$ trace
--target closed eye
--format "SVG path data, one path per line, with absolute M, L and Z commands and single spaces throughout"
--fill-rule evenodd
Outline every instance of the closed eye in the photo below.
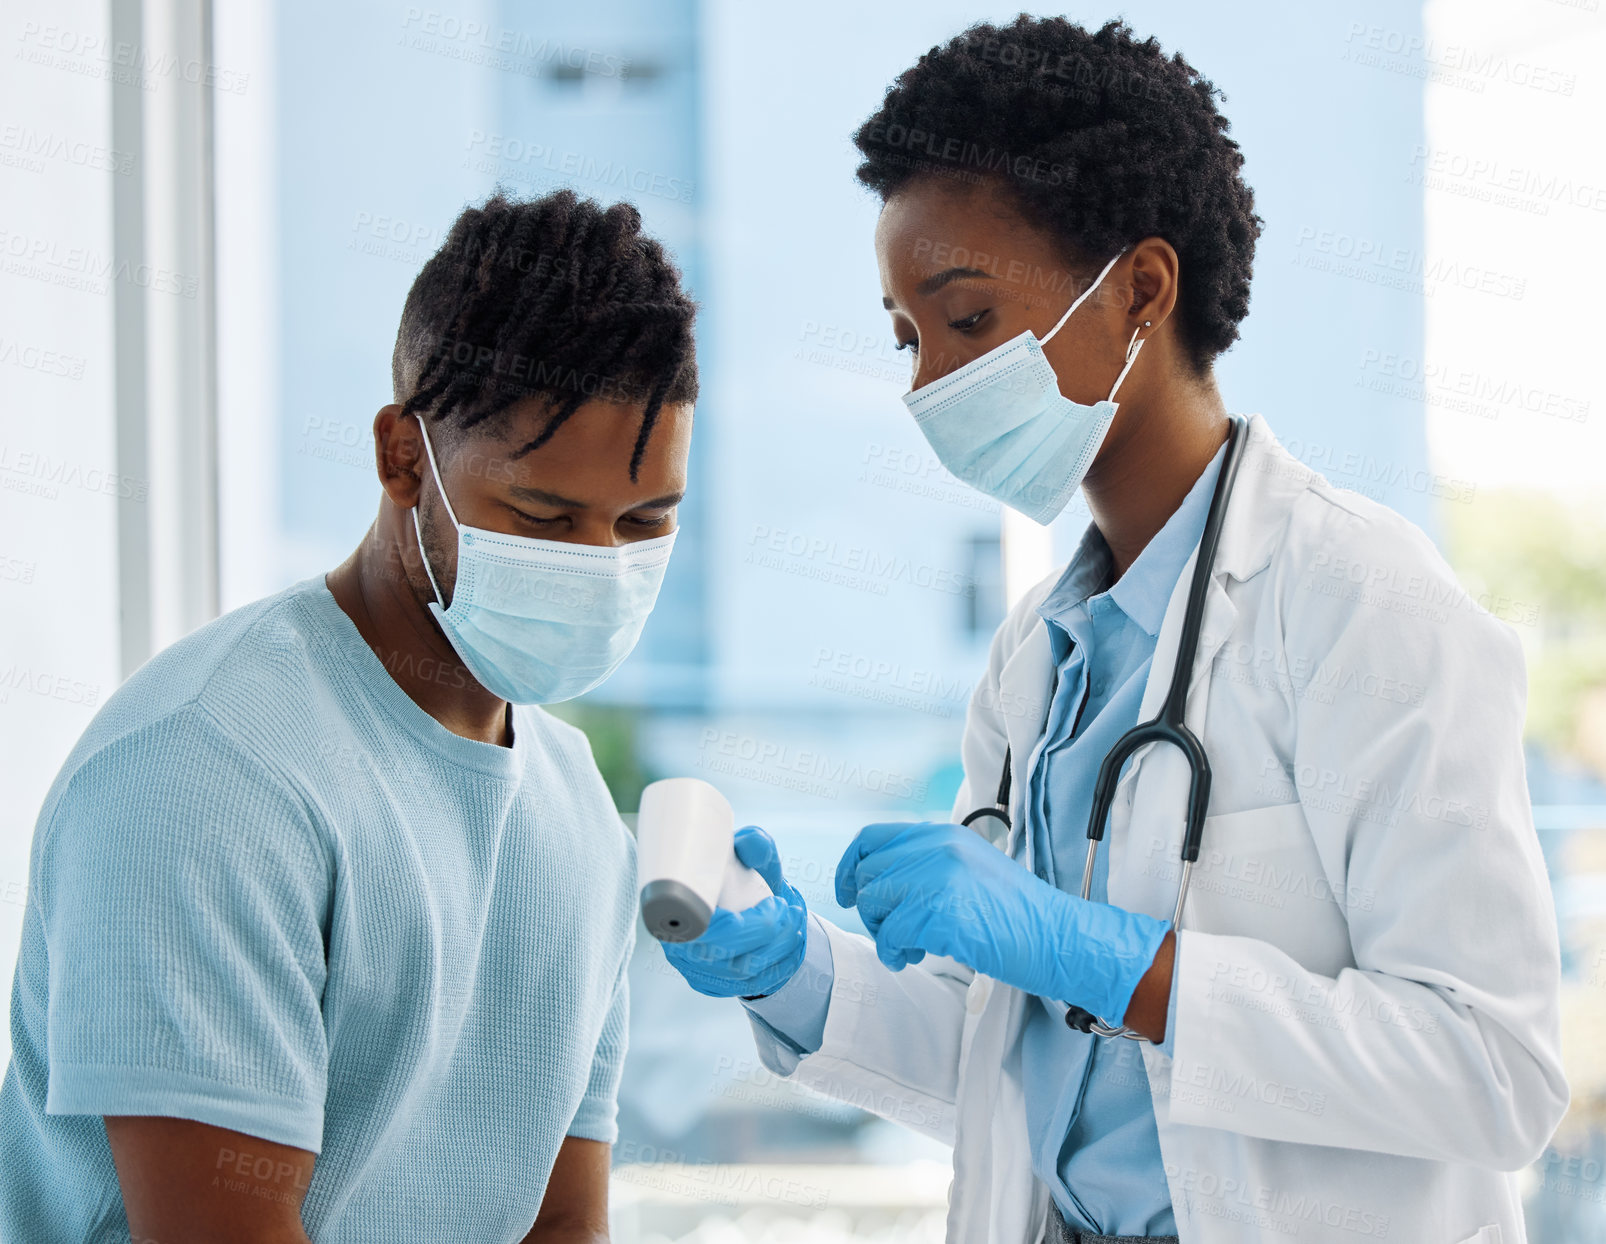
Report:
M 987 315 L 990 308 L 984 308 L 969 316 L 948 322 L 948 327 L 953 330 L 964 333 L 968 333 L 976 329 L 983 318 Z M 919 350 L 918 338 L 907 341 L 897 342 L 895 348 L 899 350 L 908 350 L 917 355 Z
M 551 518 L 538 517 L 527 513 L 514 506 L 508 505 L 507 507 L 516 518 L 525 523 L 538 526 L 544 526 L 563 521 L 562 516 Z

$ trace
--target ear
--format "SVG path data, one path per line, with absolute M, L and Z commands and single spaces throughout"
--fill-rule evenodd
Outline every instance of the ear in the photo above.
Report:
M 1129 260 L 1130 268 L 1131 299 L 1126 310 L 1129 332 L 1142 328 L 1141 336 L 1146 338 L 1158 331 L 1174 311 L 1179 293 L 1179 258 L 1170 243 L 1159 237 L 1147 237 L 1135 244 Z M 1148 321 L 1152 327 L 1143 328 L 1144 321 Z
M 407 510 L 417 504 L 422 485 L 422 473 L 426 468 L 423 443 L 417 415 L 402 416 L 403 407 L 396 402 L 380 407 L 375 417 L 373 427 L 377 469 L 381 485 L 387 497 L 398 509 Z

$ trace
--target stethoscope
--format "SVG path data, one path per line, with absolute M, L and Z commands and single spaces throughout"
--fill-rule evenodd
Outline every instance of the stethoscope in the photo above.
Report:
M 1216 481 L 1191 583 L 1169 691 L 1158 715 L 1123 734 L 1106 755 L 1098 772 L 1087 832 L 1089 842 L 1080 895 L 1088 900 L 1099 846 L 1123 765 L 1137 749 L 1150 743 L 1171 743 L 1182 751 L 1190 768 L 1190 784 L 1186 826 L 1181 853 L 1181 875 L 1171 929 L 1179 927 L 1193 865 L 1198 857 L 1211 784 L 1211 767 L 1201 742 L 1184 721 L 1187 690 L 1198 645 L 1206 594 L 1220 535 L 1242 453 L 1247 420 L 1231 415 L 1226 456 Z M 983 817 L 996 817 L 1009 830 L 1013 826 L 1007 809 L 1011 790 L 1011 753 L 1007 748 L 994 806 L 975 809 L 961 823 L 966 826 Z M 1083 1008 L 1070 1005 L 1065 1016 L 1067 1026 L 1098 1035 L 1148 1039 L 1124 1025 L 1108 1025 Z M 1194 654 L 1183 662 L 1183 653 Z

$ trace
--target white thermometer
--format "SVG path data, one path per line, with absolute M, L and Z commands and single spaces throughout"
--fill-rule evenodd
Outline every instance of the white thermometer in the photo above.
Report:
M 733 911 L 746 909 L 773 893 L 760 874 L 740 863 L 734 852 L 735 815 L 728 801 L 713 785 L 696 778 L 670 778 L 649 784 L 642 792 L 636 830 L 642 915 L 648 931 L 663 942 L 693 941 L 704 933 L 717 905 Z

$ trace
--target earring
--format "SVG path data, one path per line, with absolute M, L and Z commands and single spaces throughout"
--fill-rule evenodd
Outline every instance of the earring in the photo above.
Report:
M 1152 321 L 1146 319 L 1143 324 L 1144 328 L 1152 327 Z

